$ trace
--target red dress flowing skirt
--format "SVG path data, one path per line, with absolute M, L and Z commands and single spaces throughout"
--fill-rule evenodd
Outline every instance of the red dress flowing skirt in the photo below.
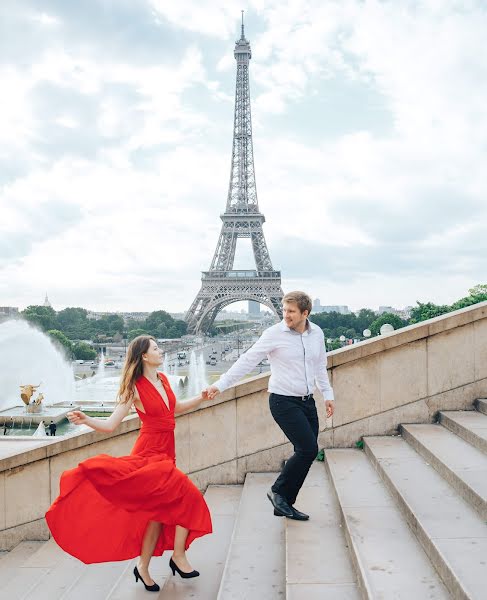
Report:
M 85 563 L 94 563 L 127 560 L 140 555 L 143 537 L 149 520 L 160 522 L 163 526 L 153 554 L 158 555 L 174 548 L 174 537 L 176 524 L 189 529 L 186 549 L 194 539 L 212 532 L 211 518 L 205 501 L 201 493 L 186 475 L 175 466 L 174 453 L 174 431 L 161 431 L 147 415 L 141 415 L 145 420 L 131 455 L 118 458 L 103 454 L 82 461 L 76 468 L 63 472 L 60 482 L 60 493 L 46 514 L 46 520 L 53 536 L 60 547 Z

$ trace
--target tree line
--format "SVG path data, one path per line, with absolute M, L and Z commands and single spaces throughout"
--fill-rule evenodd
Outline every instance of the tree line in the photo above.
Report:
M 28 307 L 20 313 L 22 317 L 50 335 L 59 344 L 65 349 L 69 357 L 82 360 L 91 360 L 96 358 L 96 352 L 87 342 L 92 341 L 96 343 L 111 342 L 116 342 L 124 340 L 130 341 L 138 335 L 147 334 L 152 335 L 157 338 L 174 339 L 186 334 L 187 330 L 187 325 L 184 321 L 175 319 L 164 310 L 155 311 L 149 314 L 147 318 L 142 320 L 128 319 L 126 323 L 120 315 L 114 314 L 106 314 L 97 319 L 88 318 L 88 310 L 77 307 L 69 307 L 57 312 L 51 307 L 34 305 Z
M 87 309 L 70 307 L 57 312 L 49 306 L 28 306 L 20 315 L 44 331 L 64 347 L 69 356 L 77 359 L 88 360 L 96 358 L 96 353 L 86 341 L 91 341 L 100 343 L 126 340 L 130 341 L 138 335 L 148 334 L 158 338 L 179 338 L 187 333 L 187 325 L 184 321 L 175 319 L 164 310 L 153 311 L 145 320 L 129 320 L 125 323 L 121 315 L 113 314 L 104 315 L 97 319 L 89 319 Z M 363 339 L 363 331 L 369 328 L 372 336 L 378 335 L 383 324 L 388 323 L 397 329 L 487 300 L 487 284 L 479 284 L 469 290 L 469 294 L 450 305 L 437 305 L 431 302 L 423 303 L 419 302 L 412 308 L 409 319 L 403 319 L 394 313 L 384 313 L 380 315 L 368 308 L 363 308 L 356 313 L 344 314 L 335 312 L 311 314 L 310 319 L 323 329 L 326 338 L 333 340 L 327 345 L 330 350 L 341 346 L 339 339 L 342 335 L 349 339 Z M 214 327 L 210 334 L 214 335 L 219 331 Z
M 375 312 L 366 308 L 360 310 L 356 313 L 344 314 L 335 312 L 311 314 L 309 319 L 321 327 L 326 338 L 333 340 L 326 346 L 331 350 L 341 346 L 339 339 L 342 335 L 349 339 L 363 339 L 363 331 L 369 328 L 372 336 L 378 335 L 383 324 L 388 323 L 397 329 L 416 323 L 487 300 L 487 284 L 479 284 L 469 290 L 469 294 L 450 305 L 437 305 L 431 302 L 424 303 L 418 302 L 416 306 L 412 308 L 409 319 L 403 319 L 392 313 L 383 313 L 379 315 Z

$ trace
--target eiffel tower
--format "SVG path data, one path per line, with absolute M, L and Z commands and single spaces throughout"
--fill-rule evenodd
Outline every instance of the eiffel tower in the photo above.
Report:
M 202 286 L 185 317 L 188 327 L 188 333 L 206 332 L 211 326 L 218 312 L 228 305 L 237 301 L 254 300 L 270 308 L 278 317 L 282 318 L 281 302 L 283 297 L 281 285 L 281 272 L 273 269 L 262 227 L 265 219 L 258 206 L 253 154 L 249 77 L 250 45 L 245 36 L 242 10 L 241 38 L 236 41 L 234 53 L 237 64 L 233 143 L 230 181 L 226 209 L 221 218 L 223 225 L 209 271 L 202 272 Z M 255 260 L 255 270 L 233 270 L 237 238 L 250 238 Z

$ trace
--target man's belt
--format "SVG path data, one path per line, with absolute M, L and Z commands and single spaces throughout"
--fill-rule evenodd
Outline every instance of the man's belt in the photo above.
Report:
M 273 395 L 276 396 L 280 396 L 285 398 L 298 399 L 304 401 L 306 401 L 314 398 L 312 393 L 307 395 L 297 396 L 286 395 L 278 394 L 274 393 Z

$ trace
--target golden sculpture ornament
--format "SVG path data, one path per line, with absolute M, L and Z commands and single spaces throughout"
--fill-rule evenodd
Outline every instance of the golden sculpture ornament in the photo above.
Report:
M 21 385 L 20 388 L 21 392 L 20 394 L 21 398 L 26 406 L 28 406 L 33 395 L 35 391 L 39 388 L 41 384 L 36 385 L 28 384 L 26 385 Z

